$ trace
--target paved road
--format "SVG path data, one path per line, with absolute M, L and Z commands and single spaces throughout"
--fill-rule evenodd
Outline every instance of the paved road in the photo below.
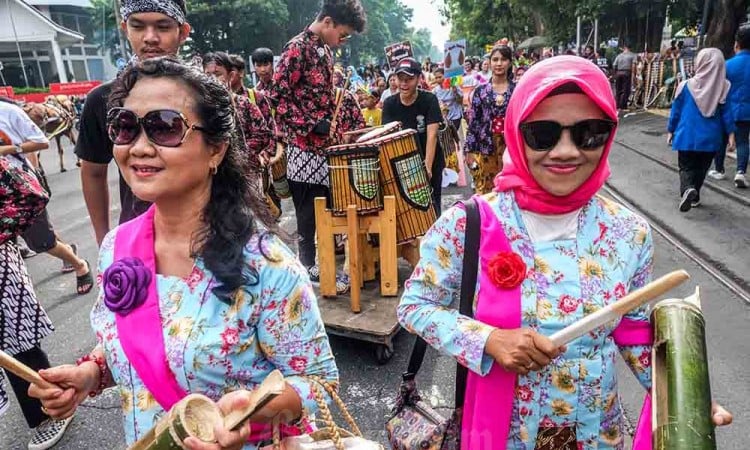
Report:
M 707 325 L 714 397 L 736 413 L 736 424 L 718 433 L 719 449 L 747 449 L 745 431 L 750 427 L 750 364 L 746 358 L 750 351 L 749 307 L 709 276 L 694 263 L 656 236 L 656 272 L 660 274 L 679 268 L 687 269 L 702 289 Z M 371 438 L 384 441 L 383 426 L 398 386 L 400 373 L 405 369 L 413 338 L 403 333 L 395 339 L 396 355 L 387 365 L 377 366 L 368 345 L 334 337 L 331 341 L 341 374 L 343 396 L 363 431 Z M 40 300 L 56 324 L 57 332 L 43 343 L 54 364 L 71 363 L 95 343 L 88 324 L 88 315 L 95 294 L 79 297 L 74 294 L 74 276 L 59 274 L 59 261 L 43 255 L 27 260 Z M 96 250 L 86 211 L 81 197 L 78 169 L 58 175 L 53 151 L 42 156 L 45 166 L 50 168 L 50 182 L 54 191 L 50 212 L 63 239 L 78 244 L 82 254 L 93 263 L 96 258 Z M 72 450 L 84 449 L 99 450 L 124 448 L 117 393 L 110 391 L 81 408 L 69 431 L 57 448 Z M 653 184 L 647 176 L 623 186 L 618 180 L 628 180 L 642 172 L 645 163 L 616 148 L 613 156 L 615 185 L 641 200 L 642 206 L 651 210 L 667 210 L 657 197 L 663 197 L 665 186 Z M 454 365 L 448 358 L 430 353 L 419 378 L 420 387 L 433 404 L 443 406 L 451 404 Z M 17 406 L 13 404 L 7 414 L 0 419 L 0 450 L 24 449 L 30 434 Z M 620 392 L 629 416 L 635 420 L 643 392 L 622 364 Z M 691 233 L 691 238 L 713 252 L 721 261 L 732 254 L 712 243 L 720 233 Z M 713 220 L 723 228 L 739 210 L 738 206 L 727 205 L 713 210 Z M 463 197 L 465 191 L 453 189 L 446 194 L 446 205 Z M 619 137 L 628 140 L 634 131 L 623 127 Z M 678 218 L 665 216 L 665 220 L 696 220 L 697 214 Z M 110 183 L 112 196 L 116 195 L 116 176 L 111 176 Z M 685 286 L 675 294 L 686 295 L 693 289 Z M 294 219 L 290 217 L 283 226 L 293 229 Z M 73 168 L 74 160 L 68 152 L 68 166 Z M 740 254 L 746 264 L 747 256 Z

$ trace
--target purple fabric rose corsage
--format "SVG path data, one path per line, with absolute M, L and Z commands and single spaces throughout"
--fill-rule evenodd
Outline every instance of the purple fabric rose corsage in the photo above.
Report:
M 141 259 L 133 257 L 127 257 L 114 262 L 103 274 L 104 303 L 112 312 L 125 316 L 144 303 L 148 295 L 148 288 L 151 281 L 152 273 L 143 263 Z

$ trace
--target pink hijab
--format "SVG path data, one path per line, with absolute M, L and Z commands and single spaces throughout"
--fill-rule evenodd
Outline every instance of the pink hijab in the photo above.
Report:
M 505 137 L 507 148 L 502 172 L 495 177 L 495 190 L 500 191 L 513 191 L 518 205 L 522 209 L 541 214 L 564 214 L 583 207 L 602 187 L 610 174 L 608 156 L 614 137 L 614 133 L 606 144 L 599 164 L 591 176 L 574 192 L 565 196 L 556 196 L 546 191 L 538 184 L 529 170 L 525 154 L 525 145 L 519 126 L 552 91 L 565 84 L 574 83 L 612 120 L 617 121 L 617 109 L 609 82 L 601 70 L 589 61 L 577 56 L 560 56 L 544 60 L 532 66 L 525 74 L 516 87 L 509 103 L 505 119 Z

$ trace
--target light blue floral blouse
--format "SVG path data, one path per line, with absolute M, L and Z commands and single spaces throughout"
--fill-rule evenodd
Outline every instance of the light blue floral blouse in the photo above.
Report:
M 529 270 L 522 286 L 522 325 L 545 335 L 549 335 L 614 301 L 627 293 L 648 283 L 652 274 L 653 245 L 650 229 L 645 220 L 619 205 L 599 197 L 593 198 L 580 212 L 576 239 L 534 243 L 530 238 L 512 193 L 493 193 L 485 196 L 503 226 L 513 251 L 521 255 Z M 507 449 L 533 450 L 538 427 L 575 427 L 579 449 L 624 449 L 624 423 L 617 388 L 615 359 L 618 349 L 610 334 L 618 323 L 612 323 L 570 343 L 566 352 L 542 370 L 518 378 Z M 453 207 L 441 216 L 422 240 L 420 261 L 407 283 L 398 311 L 399 320 L 409 331 L 420 335 L 441 352 L 451 355 L 474 372 L 487 375 L 494 360 L 484 353 L 485 343 L 494 328 L 459 314 L 455 307 L 459 298 L 466 217 L 463 208 Z M 645 388 L 650 386 L 650 346 L 631 346 L 619 348 L 625 360 Z M 643 307 L 627 315 L 628 319 L 648 321 L 647 309 Z
M 274 369 L 279 369 L 302 399 L 304 414 L 314 413 L 317 408 L 308 380 L 302 375 L 317 375 L 332 382 L 338 382 L 338 373 L 308 275 L 295 256 L 277 237 L 268 234 L 261 238 L 255 234 L 245 247 L 246 265 L 257 272 L 259 281 L 238 292 L 232 305 L 222 302 L 208 290 L 212 277 L 199 257 L 188 280 L 179 277 L 156 275 L 162 319 L 165 348 L 169 365 L 180 386 L 187 392 L 204 394 L 217 401 L 223 394 L 242 388 L 253 389 Z M 114 314 L 103 304 L 103 289 L 91 313 L 91 322 L 100 346 L 104 349 L 108 365 L 120 392 L 126 439 L 128 446 L 144 435 L 164 413 L 126 358 L 119 340 Z M 98 273 L 102 274 L 113 261 L 114 231 L 105 238 L 100 251 Z M 259 243 L 270 260 L 260 254 Z M 249 443 L 244 449 L 255 449 Z

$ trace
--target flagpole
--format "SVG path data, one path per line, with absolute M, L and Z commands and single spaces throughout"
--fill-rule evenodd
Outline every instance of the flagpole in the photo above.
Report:
M 27 88 L 30 87 L 21 50 L 16 28 L 14 18 L 11 7 L 9 1 L 11 0 L 6 0 L 6 6 L 8 10 L 11 23 L 13 30 L 16 46 L 25 83 Z

